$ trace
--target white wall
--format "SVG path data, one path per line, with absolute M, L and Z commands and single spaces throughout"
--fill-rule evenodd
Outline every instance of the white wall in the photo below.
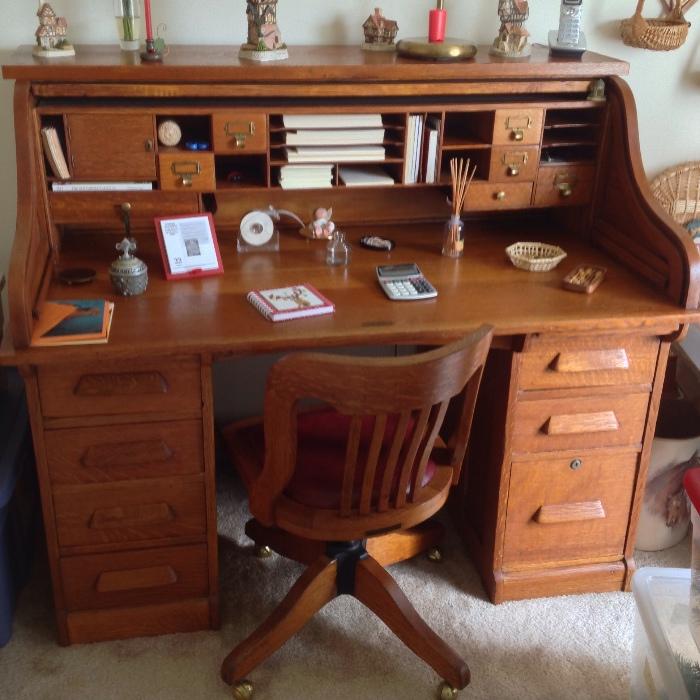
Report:
M 631 67 L 629 81 L 637 98 L 643 155 L 648 174 L 652 177 L 665 167 L 688 160 L 700 160 L 700 4 L 690 10 L 688 18 L 693 24 L 687 43 L 677 51 L 657 53 L 625 47 L 618 38 L 619 20 L 633 14 L 635 0 L 584 0 L 584 24 L 590 49 L 630 61 Z M 355 44 L 362 40 L 361 24 L 375 5 L 381 6 L 386 16 L 399 21 L 399 37 L 425 35 L 428 9 L 434 4 L 427 0 L 280 0 L 277 18 L 287 44 Z M 154 23 L 166 23 L 167 31 L 163 34 L 170 43 L 207 44 L 240 44 L 245 38 L 245 0 L 152 0 Z M 15 160 L 12 119 L 12 85 L 4 81 L 0 87 L 0 271 L 6 269 L 14 227 L 15 211 Z M 78 45 L 82 43 L 116 43 L 112 0 L 53 0 L 54 10 L 68 18 L 70 38 Z M 466 37 L 479 45 L 490 43 L 498 29 L 497 0 L 446 0 L 449 36 Z M 0 62 L 6 62 L 15 46 L 31 43 L 36 25 L 35 11 L 39 4 L 28 0 L 0 0 L 2 8 L 2 31 L 0 35 Z M 528 25 L 533 42 L 546 42 L 547 30 L 557 26 L 559 0 L 530 0 L 531 13 Z M 651 17 L 661 6 L 660 0 L 646 0 L 647 11 Z

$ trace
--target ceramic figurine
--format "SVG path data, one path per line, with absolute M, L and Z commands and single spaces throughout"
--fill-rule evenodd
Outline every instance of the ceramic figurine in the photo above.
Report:
M 33 48 L 33 54 L 38 57 L 51 58 L 74 56 L 76 51 L 67 39 L 67 20 L 63 17 L 58 17 L 49 3 L 41 3 L 37 12 L 39 20 L 39 25 L 35 33 L 37 45 Z
M 363 28 L 365 40 L 361 47 L 365 50 L 372 51 L 394 51 L 396 47 L 394 42 L 398 31 L 398 25 L 396 21 L 388 19 L 384 17 L 381 8 L 375 8 L 374 13 L 367 18 L 363 24 Z
M 327 209 L 322 207 L 315 210 L 313 215 L 314 219 L 310 225 L 312 233 L 312 237 L 318 239 L 331 239 L 336 226 L 332 219 L 332 208 Z
M 491 54 L 507 58 L 523 58 L 531 55 L 531 47 L 528 41 L 529 33 L 523 25 L 529 16 L 529 9 L 528 0 L 499 0 L 498 12 L 501 23 L 499 32 L 490 49 Z
M 246 7 L 246 12 L 248 27 L 248 33 L 247 42 L 241 46 L 238 57 L 256 61 L 262 61 L 282 60 L 288 58 L 288 51 L 277 24 L 276 15 L 278 0 L 247 0 Z

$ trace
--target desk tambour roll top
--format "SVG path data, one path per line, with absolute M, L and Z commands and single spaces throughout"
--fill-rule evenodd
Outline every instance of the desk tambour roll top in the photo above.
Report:
M 428 64 L 348 47 L 292 48 L 290 60 L 273 65 L 239 64 L 234 48 L 174 46 L 163 65 L 130 65 L 126 55 L 110 47 L 79 47 L 76 58 L 53 64 L 35 62 L 29 49 L 18 51 L 2 74 L 14 80 L 18 170 L 18 223 L 9 278 L 11 343 L 6 339 L 0 360 L 22 366 L 27 383 L 61 641 L 73 642 L 216 626 L 218 614 L 211 361 L 219 355 L 365 343 L 440 342 L 489 322 L 498 336 L 487 366 L 468 460 L 469 476 L 452 499 L 456 518 L 493 600 L 588 590 L 615 590 L 629 586 L 636 523 L 669 343 L 692 318 L 698 298 L 697 251 L 650 198 L 639 156 L 633 99 L 623 81 L 626 64 L 587 52 L 582 60 L 552 59 L 539 47 L 528 62 L 500 62 L 480 51 L 472 62 Z M 314 207 L 331 205 L 338 224 L 393 236 L 403 257 L 416 259 L 441 293 L 434 306 L 389 304 L 374 284 L 374 265 L 398 259 L 356 249 L 350 275 L 341 277 L 319 264 L 312 243 L 284 236 L 279 257 L 235 256 L 230 236 L 243 213 L 272 204 L 310 218 Z M 110 342 L 103 347 L 41 350 L 28 348 L 36 309 L 42 298 L 67 295 L 53 280 L 55 267 L 90 264 L 100 271 L 89 296 L 110 295 L 104 272 L 122 227 L 121 208 L 126 201 L 152 275 L 146 296 L 118 302 Z M 328 188 L 286 190 L 279 181 L 294 131 L 286 116 L 320 115 L 372 116 L 382 159 L 365 162 L 335 152 L 327 159 Z M 227 272 L 224 277 L 168 284 L 159 278 L 152 246 L 153 216 L 213 212 Z M 532 277 L 503 263 L 504 244 L 529 239 L 563 244 L 572 260 L 608 266 L 608 279 L 591 300 L 559 290 L 559 271 Z M 245 301 L 246 290 L 305 279 L 314 269 L 314 283 L 336 303 L 336 315 L 295 324 L 266 324 Z M 477 170 L 465 207 L 471 234 L 467 255 L 457 262 L 440 258 L 439 225 L 448 214 L 449 160 L 468 157 Z M 39 136 L 43 127 L 55 128 L 74 191 L 61 191 Z M 347 187 L 341 169 L 379 165 L 394 185 Z M 147 191 L 84 191 L 86 183 L 141 183 Z M 158 131 L 170 119 L 178 123 L 183 137 L 177 145 L 164 145 Z M 588 100 L 592 80 L 605 80 L 607 100 Z M 417 116 L 425 130 L 418 147 L 412 127 Z

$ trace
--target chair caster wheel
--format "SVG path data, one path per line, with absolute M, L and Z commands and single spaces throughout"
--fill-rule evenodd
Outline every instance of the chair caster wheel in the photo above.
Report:
M 246 680 L 242 680 L 235 684 L 232 689 L 232 693 L 234 700 L 250 700 L 253 696 L 253 685 L 250 681 Z
M 256 548 L 255 554 L 258 559 L 266 559 L 272 556 L 273 552 L 269 546 L 263 545 Z
M 428 550 L 427 555 L 428 559 L 433 562 L 441 562 L 443 557 L 442 552 L 440 548 L 435 546 Z
M 443 681 L 439 687 L 438 692 L 439 690 L 438 699 L 441 700 L 452 700 L 456 699 L 459 691 L 446 681 Z

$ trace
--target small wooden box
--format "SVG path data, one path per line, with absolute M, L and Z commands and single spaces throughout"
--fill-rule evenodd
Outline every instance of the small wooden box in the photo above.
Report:
M 565 276 L 562 283 L 565 288 L 570 290 L 589 294 L 596 290 L 605 277 L 606 272 L 606 268 L 592 265 L 579 265 Z

